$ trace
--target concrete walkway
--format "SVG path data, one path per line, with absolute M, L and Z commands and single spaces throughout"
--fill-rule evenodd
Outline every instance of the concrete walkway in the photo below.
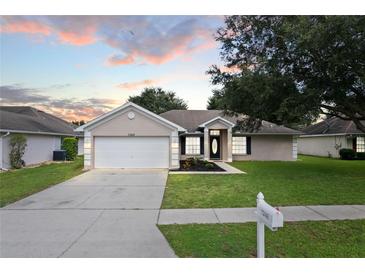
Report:
M 210 208 L 206 209 L 161 209 L 159 215 L 158 224 L 169 224 L 216 223 L 239 223 L 254 222 L 256 221 L 255 208 Z M 315 206 L 294 206 L 280 207 L 279 210 L 284 214 L 284 221 L 290 221 L 327 220 L 365 219 L 365 205 L 336 205 L 330 206 L 319 205 Z
M 54 186 L 0 209 L 0 257 L 145 257 L 163 257 L 175 257 L 174 252 L 156 225 L 166 183 L 168 170 L 103 170 L 90 171 L 63 183 Z

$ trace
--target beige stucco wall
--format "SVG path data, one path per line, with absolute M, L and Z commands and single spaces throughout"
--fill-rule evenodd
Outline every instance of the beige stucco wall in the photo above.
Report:
M 352 140 L 347 138 L 344 136 L 320 136 L 316 137 L 298 137 L 298 153 L 301 154 L 329 157 L 339 158 L 339 150 L 342 148 L 352 148 Z
M 293 159 L 293 136 L 266 135 L 259 136 L 253 135 L 251 138 L 251 155 L 232 155 L 233 160 L 270 160 L 291 161 L 297 159 Z
M 180 159 L 183 160 L 184 160 L 188 158 L 194 157 L 195 158 L 203 159 L 204 157 L 204 155 L 180 155 Z
M 135 109 L 131 107 L 121 113 L 112 119 L 90 130 L 92 136 L 128 136 L 132 134 L 136 136 L 169 136 L 173 130 L 150 118 Z M 135 119 L 128 119 L 128 113 L 132 110 L 135 114 Z
M 61 145 L 61 137 L 57 136 L 47 135 L 29 134 L 25 134 L 27 141 L 27 146 L 24 154 L 23 159 L 27 165 L 31 165 L 53 160 L 53 151 L 59 149 Z M 10 147 L 10 134 L 2 139 L 2 147 L 1 151 L 2 155 L 2 162 L 1 167 L 6 169 L 10 168 L 10 161 L 9 157 Z
M 226 129 L 230 127 L 225 124 L 219 121 L 213 121 L 213 122 L 207 125 L 206 124 L 206 128 L 211 129 Z

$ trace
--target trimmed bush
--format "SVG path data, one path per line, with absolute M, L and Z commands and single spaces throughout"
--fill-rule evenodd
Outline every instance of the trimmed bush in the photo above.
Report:
M 343 148 L 344 149 L 340 149 L 339 153 L 342 160 L 352 160 L 354 159 L 356 155 L 355 151 L 351 149 L 347 149 Z
M 66 160 L 71 161 L 75 160 L 75 159 L 77 155 L 77 139 L 72 137 L 63 138 L 62 149 L 66 151 Z
M 365 160 L 365 152 L 360 152 L 356 153 L 356 156 L 358 160 Z
M 11 167 L 17 169 L 19 169 L 26 165 L 25 164 L 24 160 L 22 158 L 25 152 L 26 146 L 27 146 L 27 142 L 26 137 L 22 134 L 12 134 L 10 137 L 10 147 L 11 147 L 9 155 Z

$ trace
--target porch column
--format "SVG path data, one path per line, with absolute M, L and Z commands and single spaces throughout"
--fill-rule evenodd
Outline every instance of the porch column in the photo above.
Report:
M 204 160 L 209 160 L 209 130 L 208 128 L 204 128 Z
M 232 128 L 228 128 L 227 131 L 227 162 L 232 162 Z
M 179 142 L 178 131 L 173 131 L 175 132 L 172 132 L 170 137 L 171 149 L 170 169 L 177 169 L 180 167 L 179 156 Z
M 84 131 L 84 170 L 87 170 L 91 168 L 92 158 L 92 137 L 90 132 L 88 131 Z

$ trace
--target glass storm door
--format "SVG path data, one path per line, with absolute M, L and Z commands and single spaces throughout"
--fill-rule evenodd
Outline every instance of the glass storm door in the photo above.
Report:
M 219 159 L 221 158 L 220 147 L 220 136 L 210 136 L 210 158 L 213 159 Z

